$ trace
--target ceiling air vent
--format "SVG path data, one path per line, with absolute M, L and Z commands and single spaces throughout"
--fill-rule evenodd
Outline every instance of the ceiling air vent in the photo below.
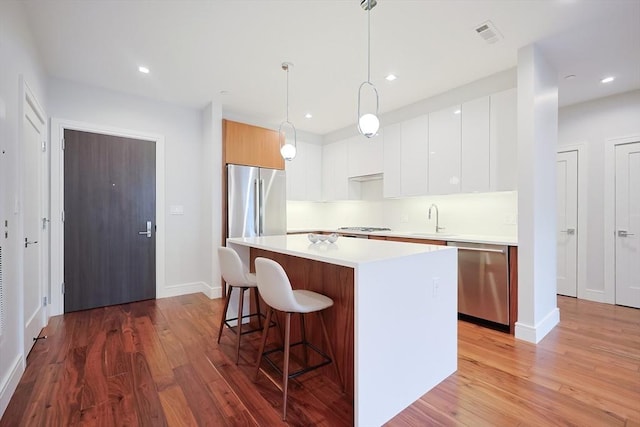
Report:
M 485 41 L 490 44 L 496 43 L 498 41 L 503 38 L 503 37 L 491 21 L 487 21 L 475 28 L 476 33 Z

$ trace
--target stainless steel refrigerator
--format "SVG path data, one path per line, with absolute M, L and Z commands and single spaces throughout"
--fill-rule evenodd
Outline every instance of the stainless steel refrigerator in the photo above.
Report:
M 265 235 L 273 235 L 286 234 L 287 230 L 286 221 L 286 176 L 284 170 L 279 170 L 237 165 L 227 165 L 227 198 L 228 220 L 228 237 L 249 237 Z

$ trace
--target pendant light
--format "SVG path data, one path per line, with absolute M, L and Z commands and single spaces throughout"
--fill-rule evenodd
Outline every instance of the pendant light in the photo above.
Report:
M 278 129 L 280 145 L 280 153 L 285 160 L 290 161 L 296 156 L 297 150 L 297 136 L 295 127 L 289 120 L 289 68 L 294 66 L 293 64 L 288 62 L 283 62 L 281 67 L 287 73 L 286 100 L 286 120 L 280 123 L 279 130 Z M 293 132 L 293 143 L 287 140 L 285 131 L 282 130 L 288 126 Z
M 370 13 L 372 8 L 377 4 L 377 0 L 361 0 L 361 7 L 368 12 L 368 51 L 367 74 L 367 80 L 360 85 L 358 93 L 358 131 L 367 138 L 371 138 L 376 136 L 378 132 L 380 123 L 378 118 L 379 104 L 379 97 L 376 87 L 371 83 L 370 72 L 370 53 L 371 49 L 370 22 Z M 372 88 L 375 95 L 376 105 L 375 114 L 371 113 L 361 114 L 361 96 L 362 90 L 366 85 Z

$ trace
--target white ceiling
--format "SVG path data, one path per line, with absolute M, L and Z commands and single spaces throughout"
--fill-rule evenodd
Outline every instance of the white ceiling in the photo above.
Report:
M 295 63 L 290 72 L 290 119 L 299 129 L 322 135 L 355 123 L 358 85 L 366 79 L 366 34 L 367 14 L 359 7 L 359 0 L 149 0 L 145 1 L 85 0 L 24 0 L 27 15 L 49 75 L 200 109 L 213 99 L 222 102 L 225 113 L 277 124 L 285 118 L 285 73 L 279 65 L 284 61 Z M 517 65 L 517 49 L 538 41 L 559 75 L 560 103 L 564 105 L 640 88 L 640 0 L 380 0 L 371 13 L 372 49 L 372 79 L 380 93 L 381 113 L 387 112 Z M 475 34 L 474 27 L 490 19 L 505 37 L 497 44 L 488 44 Z M 615 75 L 617 79 L 607 86 L 598 82 L 605 75 Z M 148 76 L 136 71 L 141 63 L 152 69 Z M 398 80 L 389 83 L 383 79 L 390 71 L 398 75 Z M 574 80 L 563 79 L 567 74 L 576 74 Z M 304 119 L 305 112 L 312 112 L 313 119 Z

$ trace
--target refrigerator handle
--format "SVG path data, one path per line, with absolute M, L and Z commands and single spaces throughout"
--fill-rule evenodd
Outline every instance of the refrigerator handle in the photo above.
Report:
M 259 223 L 260 234 L 261 236 L 264 232 L 264 218 L 265 212 L 266 210 L 264 205 L 265 201 L 264 188 L 264 179 L 260 179 L 259 182 L 260 182 L 259 187 L 260 200 L 259 217 Z
M 254 183 L 254 196 L 255 194 L 254 201 L 254 231 L 257 237 L 260 235 L 260 204 L 261 204 L 259 179 L 256 179 Z

